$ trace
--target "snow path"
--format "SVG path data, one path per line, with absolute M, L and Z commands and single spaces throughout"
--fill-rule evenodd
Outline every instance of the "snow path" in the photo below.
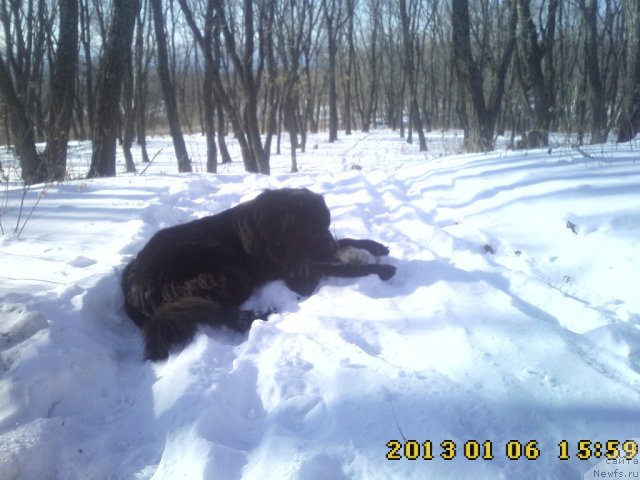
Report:
M 640 437 L 640 258 L 637 253 L 640 234 L 640 157 L 634 148 L 593 147 L 587 160 L 574 150 L 426 158 L 387 131 L 330 144 L 317 141 L 318 148 L 300 157 L 302 174 L 287 175 L 287 156 L 275 157 L 274 175 L 268 178 L 238 173 L 175 175 L 169 154 L 143 176 L 72 182 L 49 187 L 19 239 L 14 233 L 0 238 L 0 479 L 127 479 L 222 478 L 226 479 L 579 478 L 600 460 L 577 460 L 577 441 L 625 440 Z M 125 264 L 158 229 L 224 210 L 269 188 L 307 187 L 326 196 L 336 235 L 377 239 L 390 247 L 398 273 L 389 283 L 372 276 L 361 279 L 326 279 L 312 297 L 300 299 L 279 282 L 266 285 L 249 301 L 252 305 L 275 307 L 280 313 L 254 325 L 247 338 L 205 328 L 186 349 L 160 364 L 142 363 L 139 333 L 122 310 L 118 276 Z M 435 460 L 387 460 L 389 440 L 402 440 L 433 441 Z M 508 460 L 504 446 L 511 440 L 537 440 L 541 455 L 535 460 Z M 493 442 L 493 460 L 467 460 L 462 453 L 466 441 Z M 13 190 L 3 224 L 14 224 L 20 189 Z M 442 440 L 454 440 L 458 452 L 451 462 L 440 458 Z M 571 460 L 558 460 L 560 440 L 569 441 Z M 575 234 L 566 226 L 568 220 L 578 226 Z M 351 164 L 361 164 L 363 171 L 350 171 Z

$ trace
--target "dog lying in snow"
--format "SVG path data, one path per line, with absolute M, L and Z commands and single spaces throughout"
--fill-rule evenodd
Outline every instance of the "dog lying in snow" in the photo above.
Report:
M 123 271 L 122 282 L 126 312 L 143 331 L 146 358 L 152 360 L 165 359 L 173 347 L 184 345 L 193 337 L 198 325 L 225 325 L 234 330 L 247 331 L 254 319 L 264 319 L 270 312 L 257 312 L 239 309 L 256 288 L 269 281 L 283 280 L 290 289 L 304 297 L 312 294 L 323 276 L 357 277 L 375 274 L 384 281 L 394 276 L 395 266 L 376 263 L 376 257 L 389 255 L 388 247 L 372 240 L 334 239 L 330 231 L 330 213 L 322 196 L 305 189 L 281 189 L 265 191 L 253 199 L 218 214 L 158 231 Z

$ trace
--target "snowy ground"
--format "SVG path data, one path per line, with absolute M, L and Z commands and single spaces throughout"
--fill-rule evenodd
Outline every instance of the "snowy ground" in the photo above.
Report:
M 603 462 L 607 442 L 640 438 L 640 148 L 637 143 L 534 151 L 452 156 L 461 138 L 435 134 L 425 155 L 388 130 L 369 135 L 357 134 L 328 145 L 323 136 L 312 139 L 308 153 L 300 156 L 301 174 L 288 174 L 288 155 L 274 156 L 272 177 L 244 174 L 239 161 L 216 176 L 199 173 L 178 176 L 167 139 L 152 140 L 150 155 L 164 148 L 145 175 L 37 186 L 27 192 L 19 221 L 22 188 L 11 184 L 0 195 L 0 221 L 5 233 L 0 238 L 0 479 L 378 479 L 401 478 L 547 479 L 598 478 L 604 471 L 640 476 L 638 462 Z M 327 196 L 336 235 L 377 239 L 390 247 L 397 275 L 387 283 L 373 276 L 360 279 L 326 279 L 312 297 L 300 299 L 279 282 L 265 286 L 250 303 L 278 308 L 267 322 L 257 321 L 246 338 L 211 330 L 202 331 L 191 345 L 161 364 L 144 363 L 139 333 L 123 312 L 118 276 L 127 262 L 158 229 L 221 211 L 272 187 L 308 187 Z M 70 165 L 79 177 L 91 155 L 87 145 L 75 145 Z M 204 142 L 200 137 L 189 140 L 196 170 L 204 165 Z M 416 454 L 414 441 L 431 442 L 433 460 L 403 458 Z M 577 458 L 579 440 L 591 440 L 587 461 Z M 453 460 L 443 460 L 445 439 L 457 445 Z M 558 459 L 564 439 L 570 459 Z

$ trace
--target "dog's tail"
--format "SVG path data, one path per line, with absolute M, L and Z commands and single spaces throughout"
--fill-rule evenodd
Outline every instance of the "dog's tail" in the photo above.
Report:
M 225 326 L 240 332 L 246 332 L 254 319 L 265 319 L 273 311 L 257 312 L 225 307 L 214 301 L 202 298 L 184 298 L 165 305 L 158 310 L 154 314 L 143 327 L 143 332 L 145 348 L 145 358 L 152 361 L 166 359 L 173 347 L 183 346 L 192 339 L 196 332 L 198 325 Z

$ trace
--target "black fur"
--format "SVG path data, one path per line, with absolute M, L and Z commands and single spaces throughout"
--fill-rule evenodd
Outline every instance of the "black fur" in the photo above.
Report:
M 143 331 L 146 358 L 152 360 L 165 359 L 173 346 L 186 344 L 193 336 L 198 324 L 225 325 L 239 331 L 247 331 L 253 319 L 266 317 L 270 312 L 243 311 L 238 308 L 252 293 L 256 287 L 273 280 L 284 280 L 289 288 L 301 295 L 310 295 L 316 288 L 322 276 L 358 277 L 373 273 L 386 280 L 395 274 L 395 266 L 379 264 L 353 265 L 335 263 L 333 256 L 338 248 L 349 246 L 364 249 L 376 256 L 389 255 L 386 247 L 372 240 L 334 239 L 329 230 L 330 214 L 322 196 L 305 189 L 267 190 L 254 199 L 217 214 L 157 232 L 124 271 L 122 281 L 126 312 Z

